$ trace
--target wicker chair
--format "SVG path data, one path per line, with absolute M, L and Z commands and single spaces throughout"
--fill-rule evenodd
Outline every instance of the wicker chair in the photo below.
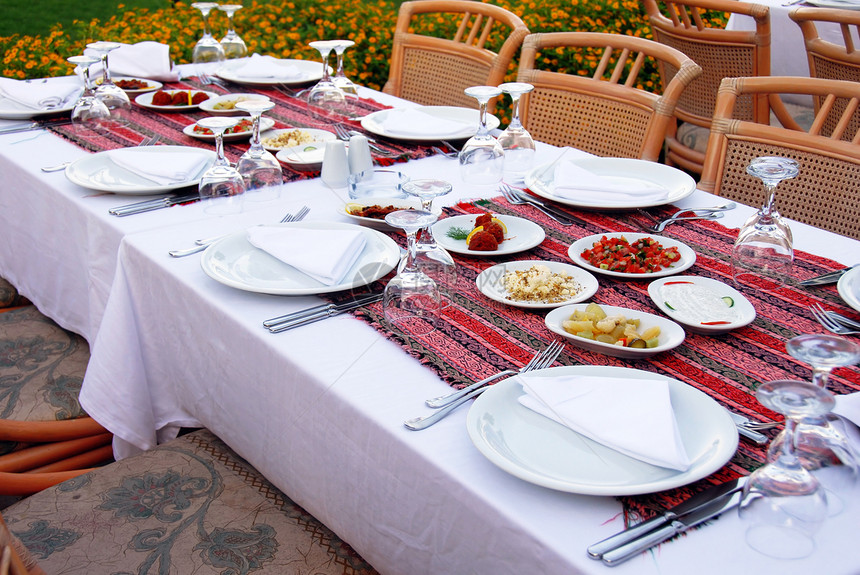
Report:
M 659 161 L 665 135 L 676 104 L 686 86 L 701 73 L 701 67 L 679 51 L 650 40 L 626 35 L 584 32 L 558 32 L 526 36 L 523 46 L 517 81 L 533 84 L 536 88 L 522 99 L 522 121 L 534 138 L 554 145 L 575 147 L 600 156 L 633 158 Z M 536 65 L 540 50 L 554 51 L 560 47 L 586 62 L 597 62 L 591 76 L 577 75 L 576 70 L 565 73 L 539 69 Z M 646 60 L 678 70 L 660 95 L 637 87 Z
M 28 495 L 87 472 L 93 467 L 113 460 L 112 434 L 83 412 L 77 398 L 89 358 L 89 346 L 81 337 L 62 329 L 31 305 L 15 309 L 3 310 L 0 314 L 0 433 L 0 495 Z
M 801 82 L 795 77 L 724 78 L 719 91 L 703 173 L 698 188 L 753 206 L 762 205 L 764 193 L 760 182 L 746 173 L 746 166 L 756 157 L 770 155 L 790 157 L 799 162 L 801 172 L 796 178 L 782 182 L 777 190 L 776 199 L 779 212 L 789 218 L 860 240 L 860 131 L 854 128 L 860 105 L 860 83 L 823 79 L 805 79 Z M 745 95 L 766 95 L 774 112 L 779 116 L 785 113 L 779 104 L 785 94 L 811 95 L 820 98 L 822 103 L 809 130 L 805 131 L 796 126 L 791 127 L 791 117 L 779 118 L 786 128 L 735 119 L 734 111 L 738 100 Z M 837 127 L 826 135 L 823 128 L 829 124 Z
M 675 109 L 677 124 L 671 127 L 666 139 L 666 163 L 678 166 L 697 175 L 702 173 L 707 139 L 718 89 L 724 77 L 770 76 L 770 19 L 768 6 L 729 0 L 642 0 L 656 41 L 679 50 L 691 58 L 702 67 L 703 72 L 681 95 Z M 752 17 L 755 21 L 756 31 L 733 31 L 706 26 L 708 12 L 719 12 Z M 736 112 L 737 118 L 764 123 L 769 114 L 766 98 L 755 100 L 746 96 L 738 105 Z M 664 85 L 677 72 L 671 67 L 662 66 L 660 72 Z
M 497 85 L 501 83 L 528 30 L 518 16 L 498 6 L 470 0 L 415 0 L 403 2 L 400 7 L 394 35 L 389 77 L 383 89 L 387 93 L 424 105 L 447 105 L 477 108 L 477 101 L 463 93 L 466 88 L 477 85 Z M 422 24 L 430 19 L 425 14 L 433 14 L 432 26 L 436 29 L 448 29 L 438 21 L 443 18 L 452 28 L 453 39 L 435 37 L 412 31 L 423 29 Z M 502 44 L 497 53 L 487 47 Z M 488 114 L 493 112 L 495 100 L 488 107 Z

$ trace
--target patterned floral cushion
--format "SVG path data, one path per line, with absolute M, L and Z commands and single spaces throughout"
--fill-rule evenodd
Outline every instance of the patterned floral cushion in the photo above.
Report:
M 0 418 L 21 421 L 48 421 L 78 418 L 86 415 L 79 403 L 78 397 L 90 354 L 88 344 L 82 337 L 63 329 L 32 306 L 0 312 Z M 16 444 L 0 441 L 0 455 L 16 448 Z
M 355 551 L 299 506 L 295 504 L 209 431 L 198 430 L 144 453 L 114 463 L 41 492 L 6 508 L 2 513 L 11 532 L 20 539 L 47 573 L 94 573 L 249 574 L 371 574 L 376 572 Z

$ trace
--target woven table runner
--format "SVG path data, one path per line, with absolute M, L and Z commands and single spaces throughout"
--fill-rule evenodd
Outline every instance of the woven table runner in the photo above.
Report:
M 406 141 L 388 140 L 364 131 L 358 118 L 376 111 L 391 108 L 370 99 L 359 99 L 351 100 L 350 116 L 341 115 L 321 116 L 316 108 L 309 106 L 303 98 L 286 95 L 293 90 L 264 86 L 235 86 L 227 90 L 213 84 L 205 85 L 189 80 L 165 85 L 163 89 L 173 89 L 215 92 L 219 95 L 233 93 L 254 93 L 264 95 L 274 102 L 276 107 L 262 115 L 275 121 L 274 129 L 293 128 L 313 128 L 334 132 L 334 125 L 340 125 L 349 130 L 357 130 L 375 139 L 378 146 L 393 157 L 385 157 L 374 154 L 374 159 L 380 166 L 434 155 L 432 147 Z M 181 130 L 209 114 L 199 109 L 183 112 L 162 112 L 143 107 L 133 102 L 128 124 L 112 123 L 108 132 L 78 129 L 75 125 L 51 126 L 48 129 L 84 149 L 94 152 L 135 146 L 146 138 L 156 135 L 160 136 L 158 145 L 177 145 L 213 149 L 214 142 L 186 136 Z M 282 163 L 284 182 L 295 181 L 319 176 L 319 169 L 300 169 Z M 225 156 L 234 163 L 249 147 L 249 137 L 234 141 L 225 141 Z
M 597 365 L 636 368 L 680 380 L 702 391 L 727 408 L 768 422 L 782 417 L 764 408 L 756 399 L 753 391 L 762 382 L 781 379 L 811 380 L 811 368 L 787 354 L 784 342 L 799 334 L 825 332 L 806 308 L 815 302 L 859 320 L 860 316 L 842 301 L 833 285 L 808 289 L 797 285 L 800 280 L 845 267 L 833 261 L 798 251 L 792 273 L 780 283 L 764 280 L 738 288 L 756 308 L 757 316 L 752 325 L 721 335 L 687 334 L 684 343 L 673 350 L 640 360 L 616 358 L 580 349 L 570 341 L 556 365 Z M 446 211 L 448 215 L 477 214 L 487 211 L 526 218 L 544 227 L 547 237 L 540 246 L 512 257 L 476 258 L 453 254 L 458 266 L 457 288 L 453 304 L 445 309 L 438 329 L 425 337 L 407 337 L 388 328 L 378 303 L 356 314 L 435 371 L 452 386 L 461 387 L 502 370 L 525 365 L 534 353 L 557 337 L 544 326 L 545 310 L 530 310 L 498 303 L 482 295 L 474 283 L 479 272 L 499 263 L 516 259 L 570 262 L 567 253 L 569 245 L 583 236 L 609 232 L 641 232 L 632 222 L 630 212 L 606 213 L 569 210 L 576 224 L 564 227 L 529 206 L 511 205 L 501 198 L 459 205 Z M 682 241 L 697 253 L 696 263 L 686 274 L 713 278 L 732 285 L 730 255 L 737 232 L 712 221 L 693 221 L 670 227 L 662 235 Z M 741 440 L 735 456 L 718 472 L 691 485 L 654 494 L 621 498 L 629 515 L 646 518 L 712 484 L 747 474 L 764 463 L 767 449 Z M 591 301 L 659 314 L 647 292 L 648 280 L 622 280 L 598 275 L 600 286 Z M 836 395 L 860 391 L 860 370 L 856 367 L 835 369 L 828 386 Z M 667 207 L 657 215 L 668 216 L 673 211 Z M 781 427 L 767 432 L 773 438 Z

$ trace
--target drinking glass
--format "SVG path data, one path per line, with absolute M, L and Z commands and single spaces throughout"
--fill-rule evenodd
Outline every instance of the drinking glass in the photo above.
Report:
M 105 125 L 110 119 L 110 111 L 106 105 L 95 96 L 91 81 L 89 70 L 91 65 L 99 61 L 98 57 L 86 55 L 80 55 L 67 58 L 69 62 L 76 65 L 76 73 L 80 73 L 83 79 L 84 89 L 71 114 L 72 123 L 77 127 L 86 129 L 101 130 L 105 129 Z
M 310 46 L 318 50 L 321 56 L 323 67 L 322 77 L 315 86 L 310 89 L 307 96 L 309 104 L 320 109 L 327 115 L 344 108 L 345 100 L 345 93 L 339 88 L 335 84 L 330 76 L 328 62 L 331 51 L 336 47 L 335 41 L 314 41 L 309 43 Z
M 205 204 L 204 212 L 221 215 L 241 212 L 243 195 L 245 191 L 244 181 L 241 174 L 230 163 L 226 158 L 224 153 L 223 138 L 224 132 L 238 123 L 239 117 L 226 117 L 222 116 L 202 118 L 197 124 L 212 131 L 215 137 L 217 158 L 212 167 L 203 174 L 199 186 L 199 194 L 201 199 Z
M 346 77 L 343 66 L 343 56 L 346 49 L 355 45 L 355 42 L 351 40 L 333 40 L 332 42 L 336 57 L 336 71 L 332 82 L 348 96 L 357 97 L 357 87 L 350 79 Z
M 476 184 L 490 184 L 498 182 L 502 179 L 504 164 L 504 152 L 502 147 L 499 143 L 489 132 L 486 121 L 487 104 L 491 98 L 499 96 L 502 92 L 499 88 L 490 86 L 476 86 L 465 89 L 465 93 L 469 96 L 477 99 L 480 107 L 479 124 L 477 133 L 467 141 L 459 154 L 459 159 L 461 176 L 464 182 Z
M 746 526 L 745 539 L 754 550 L 771 557 L 781 559 L 796 559 L 808 556 L 815 548 L 814 535 L 826 518 L 827 504 L 825 493 L 818 480 L 804 468 L 794 449 L 793 436 L 800 418 L 822 416 L 830 411 L 834 404 L 833 396 L 825 390 L 807 382 L 790 380 L 762 383 L 755 395 L 764 406 L 785 415 L 786 421 L 785 433 L 787 438 L 771 461 L 751 474 L 744 488 L 738 514 Z
M 532 137 L 522 124 L 520 120 L 520 108 L 519 104 L 521 96 L 532 91 L 534 86 L 527 83 L 514 82 L 500 84 L 499 89 L 510 95 L 512 102 L 512 119 L 507 128 L 499 135 L 498 140 L 504 151 L 504 171 L 521 179 L 532 166 L 535 154 L 535 144 Z
M 755 274 L 759 273 L 776 277 L 783 276 L 789 271 L 793 263 L 793 239 L 789 226 L 778 213 L 774 205 L 776 187 L 782 180 L 795 178 L 799 171 L 797 162 L 789 158 L 773 157 L 759 157 L 752 161 L 746 170 L 749 174 L 761 180 L 767 193 L 766 203 L 742 226 L 732 252 L 732 264 L 733 278 L 737 284 L 742 275 L 751 273 Z
M 210 62 L 220 62 L 225 60 L 225 53 L 220 43 L 211 35 L 209 25 L 209 15 L 212 10 L 218 7 L 217 2 L 195 2 L 190 5 L 200 11 L 203 17 L 204 30 L 201 38 L 196 44 L 193 50 L 192 60 L 194 64 L 198 64 Z
M 442 247 L 438 245 L 432 231 L 432 226 L 427 226 L 418 232 L 416 242 L 416 263 L 419 269 L 435 281 L 439 289 L 441 306 L 443 308 L 451 304 L 456 283 L 457 273 L 456 265 L 451 255 Z M 449 182 L 433 179 L 420 179 L 407 182 L 402 186 L 403 192 L 420 199 L 423 211 L 432 212 L 432 203 L 434 198 L 447 194 L 452 190 L 452 186 Z
M 248 194 L 248 201 L 263 201 L 278 198 L 283 178 L 280 162 L 268 151 L 262 145 L 260 135 L 260 120 L 263 113 L 276 107 L 273 101 L 262 98 L 252 99 L 236 102 L 235 107 L 250 114 L 253 120 L 253 133 L 248 150 L 239 158 L 236 168 L 244 179 L 246 191 L 255 190 L 253 194 Z
M 241 58 L 247 56 L 248 51 L 245 43 L 241 37 L 235 32 L 233 21 L 233 17 L 236 11 L 242 8 L 242 4 L 227 4 L 223 5 L 219 5 L 218 9 L 224 12 L 228 19 L 228 29 L 226 34 L 220 42 L 226 59 Z
M 110 52 L 121 47 L 121 43 L 115 42 L 98 41 L 90 43 L 86 46 L 99 53 L 102 65 L 102 83 L 95 88 L 95 96 L 103 102 L 111 112 L 111 117 L 113 121 L 127 124 L 129 120 L 128 115 L 131 109 L 130 99 L 123 89 L 113 83 L 109 69 L 108 57 Z
M 385 220 L 390 226 L 403 229 L 407 237 L 408 247 L 404 263 L 395 277 L 389 281 L 384 290 L 383 301 L 384 316 L 389 323 L 405 334 L 422 335 L 430 334 L 436 327 L 438 322 L 440 309 L 440 294 L 435 281 L 423 272 L 417 265 L 416 235 L 419 230 L 430 225 L 436 221 L 436 216 L 430 212 L 419 210 L 399 210 L 386 215 Z

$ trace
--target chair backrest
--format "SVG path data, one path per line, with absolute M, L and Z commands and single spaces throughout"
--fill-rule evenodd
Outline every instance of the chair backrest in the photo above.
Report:
M 676 119 L 704 128 L 709 128 L 720 83 L 724 77 L 770 76 L 770 56 L 771 30 L 769 8 L 764 5 L 728 0 L 642 0 L 651 27 L 654 40 L 681 51 L 701 66 L 702 72 L 681 95 L 675 109 Z M 697 151 L 683 145 L 672 137 L 668 141 L 668 161 L 697 173 L 701 172 L 704 155 L 701 149 Z M 708 25 L 710 15 L 716 12 L 753 18 L 755 30 L 729 30 Z M 767 100 L 745 97 L 738 103 L 737 114 L 739 118 L 761 122 L 768 116 Z M 664 65 L 659 69 L 664 86 L 677 71 Z
M 572 146 L 600 156 L 634 158 L 655 161 L 659 159 L 664 137 L 676 104 L 686 86 L 701 73 L 700 66 L 679 51 L 650 40 L 626 35 L 586 32 L 559 32 L 529 35 L 524 40 L 517 81 L 531 83 L 536 88 L 522 99 L 522 122 L 536 139 L 559 146 Z M 595 63 L 594 70 L 551 71 L 538 68 L 538 53 L 545 50 L 554 52 L 560 48 L 577 61 Z M 677 71 L 660 94 L 643 89 L 645 64 L 673 66 Z
M 759 77 L 755 78 L 728 78 L 723 80 L 717 99 L 702 177 L 698 188 L 753 206 L 762 205 L 765 195 L 761 182 L 746 173 L 746 166 L 758 156 L 781 156 L 796 159 L 801 171 L 796 178 L 781 182 L 776 192 L 776 207 L 783 216 L 860 240 L 860 132 L 857 128 L 858 108 L 860 104 L 860 83 L 825 79 L 806 79 L 800 83 L 796 77 Z M 767 95 L 771 107 L 783 126 L 756 123 L 735 118 L 734 111 L 737 100 L 747 94 Z M 783 95 L 816 95 L 822 103 L 808 131 L 799 128 L 791 119 L 781 104 Z M 824 130 L 827 125 L 836 126 L 829 134 Z
M 503 82 L 506 73 L 524 38 L 529 32 L 522 20 L 515 14 L 501 7 L 472 0 L 414 0 L 401 3 L 394 35 L 389 76 L 383 92 L 425 105 L 447 105 L 477 108 L 478 104 L 475 99 L 465 95 L 464 90 L 470 86 L 483 85 L 495 86 Z M 450 38 L 427 35 L 423 32 L 430 29 L 450 32 Z M 492 113 L 495 100 L 488 107 L 488 112 Z M 432 14 L 432 19 L 423 15 Z

